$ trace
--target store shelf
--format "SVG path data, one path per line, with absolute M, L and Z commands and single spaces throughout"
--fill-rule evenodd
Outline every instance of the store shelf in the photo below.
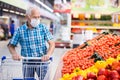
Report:
M 71 43 L 69 42 L 57 41 L 55 43 L 55 47 L 58 48 L 65 48 L 63 47 L 67 48 L 70 48 L 71 47 Z
M 72 20 L 72 22 L 78 22 L 91 23 L 107 23 L 112 24 L 112 21 L 108 20 Z
M 88 26 L 92 25 L 103 26 L 112 26 L 113 24 L 114 23 L 110 20 L 72 20 L 71 24 L 74 25 L 83 26 L 87 25 Z
M 71 26 L 71 28 L 83 28 L 83 29 L 87 28 L 91 28 L 104 29 L 120 29 L 120 27 L 116 27 L 108 26 L 100 26 L 102 27 L 98 26 Z

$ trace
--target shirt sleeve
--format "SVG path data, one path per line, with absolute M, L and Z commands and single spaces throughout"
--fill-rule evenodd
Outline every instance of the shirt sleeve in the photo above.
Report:
M 48 26 L 43 25 L 44 29 L 45 39 L 46 40 L 48 41 L 53 39 L 53 36 L 47 27 Z
M 12 38 L 9 43 L 10 44 L 14 46 L 18 46 L 17 45 L 19 41 L 20 34 L 19 29 L 17 29 L 14 34 Z

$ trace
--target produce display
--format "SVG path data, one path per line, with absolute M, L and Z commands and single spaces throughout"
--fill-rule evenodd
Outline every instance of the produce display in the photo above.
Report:
M 62 75 L 62 78 L 59 80 L 120 80 L 120 61 L 119 63 L 120 57 L 120 36 L 119 36 L 115 34 L 111 34 L 105 33 L 96 37 L 91 40 L 88 41 L 81 45 L 76 48 L 73 49 L 67 52 L 63 58 L 63 66 L 61 71 Z

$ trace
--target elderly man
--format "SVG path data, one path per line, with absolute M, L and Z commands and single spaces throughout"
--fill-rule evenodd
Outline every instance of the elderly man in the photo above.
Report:
M 16 60 L 20 60 L 22 56 L 25 57 L 41 57 L 41 60 L 39 61 L 47 61 L 50 57 L 52 54 L 54 50 L 55 45 L 52 39 L 53 39 L 53 37 L 51 33 L 49 31 L 45 25 L 40 23 L 40 15 L 39 8 L 38 8 L 34 6 L 27 8 L 26 14 L 27 22 L 18 28 L 14 34 L 8 45 L 8 47 L 13 59 Z M 46 72 L 45 74 L 46 68 L 42 67 L 44 68 L 41 69 L 42 71 L 38 68 L 39 69 L 35 69 L 29 70 L 31 69 L 27 68 L 24 67 L 23 69 L 24 73 L 24 77 L 34 77 L 34 75 L 35 71 L 38 75 L 38 77 L 43 76 L 44 76 L 45 76 Z M 21 46 L 21 55 L 16 52 L 15 47 L 19 42 Z M 27 60 L 25 61 L 32 62 L 37 62 L 34 60 Z M 49 45 L 49 47 L 47 50 L 46 43 L 47 41 Z M 24 63 L 23 62 L 23 66 L 27 64 Z M 37 64 L 38 65 L 44 65 L 42 64 Z M 36 64 L 32 64 L 32 65 L 36 65 Z M 43 78 L 43 77 L 42 78 L 42 79 L 39 80 L 43 80 Z M 30 63 L 28 64 L 29 66 L 30 64 Z M 43 71 L 43 74 L 42 72 Z M 41 74 L 43 75 L 40 75 Z

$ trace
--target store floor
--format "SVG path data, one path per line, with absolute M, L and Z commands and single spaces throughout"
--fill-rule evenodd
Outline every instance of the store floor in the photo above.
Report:
M 57 67 L 59 63 L 60 59 L 62 56 L 68 49 L 59 48 L 55 48 L 54 52 L 52 56 L 53 58 L 53 63 L 52 61 L 53 65 L 52 63 L 52 68 L 50 80 L 53 80 L 53 78 L 55 74 Z M 7 41 L 0 41 L 0 57 L 5 56 L 11 57 L 9 56 L 11 56 L 7 48 L 7 43 L 8 45 L 9 40 Z M 19 46 L 16 48 L 17 52 L 20 52 L 20 46 Z

